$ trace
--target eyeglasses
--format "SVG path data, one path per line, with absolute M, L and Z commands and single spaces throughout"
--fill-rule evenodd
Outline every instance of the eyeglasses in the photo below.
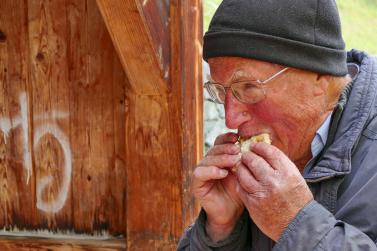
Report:
M 231 89 L 233 94 L 240 102 L 248 104 L 253 104 L 258 102 L 264 99 L 266 95 L 263 85 L 280 75 L 284 72 L 290 68 L 286 67 L 265 80 L 263 81 L 257 80 L 253 80 L 241 81 L 232 83 L 229 87 L 225 87 L 221 84 L 208 81 L 203 85 L 209 94 L 213 102 L 221 104 L 224 104 L 225 100 L 226 92 L 227 89 Z

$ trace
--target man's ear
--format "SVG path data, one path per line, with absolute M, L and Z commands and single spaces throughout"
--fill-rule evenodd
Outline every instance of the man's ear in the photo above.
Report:
M 319 96 L 323 95 L 327 93 L 329 88 L 329 84 L 331 83 L 331 76 L 327 75 L 319 74 L 317 74 L 315 86 L 313 90 L 313 95 L 315 96 Z
M 345 87 L 352 79 L 348 76 L 342 77 L 338 77 L 330 75 L 318 75 L 317 77 L 318 81 L 317 83 L 319 87 L 315 88 L 317 89 L 321 89 L 325 92 L 324 95 L 326 96 L 329 109 L 333 109 L 337 103 L 339 99 L 339 97 L 342 91 Z

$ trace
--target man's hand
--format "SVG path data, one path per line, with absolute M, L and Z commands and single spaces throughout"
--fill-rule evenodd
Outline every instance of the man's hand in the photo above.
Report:
M 229 133 L 218 136 L 213 147 L 208 152 L 204 159 L 198 165 L 194 171 L 192 183 L 192 190 L 195 196 L 199 201 L 207 215 L 206 229 L 209 236 L 215 241 L 223 239 L 229 235 L 233 229 L 244 208 L 243 204 L 236 190 L 237 179 L 230 171 L 240 160 L 240 147 L 234 144 L 237 140 L 238 136 L 233 133 Z
M 240 162 L 237 166 L 237 175 L 240 185 L 237 189 L 241 198 L 249 212 L 250 216 L 258 227 L 268 236 L 276 242 L 283 232 L 300 210 L 313 199 L 312 194 L 307 185 L 304 179 L 295 165 L 285 154 L 275 147 L 264 143 L 257 143 L 252 146 L 252 151 L 243 154 Z

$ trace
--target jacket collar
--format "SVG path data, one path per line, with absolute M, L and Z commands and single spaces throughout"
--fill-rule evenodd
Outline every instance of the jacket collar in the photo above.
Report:
M 359 73 L 344 90 L 335 109 L 329 132 L 329 138 L 322 154 L 315 165 L 307 166 L 304 171 L 304 178 L 309 182 L 313 182 L 345 174 L 350 173 L 351 169 L 351 159 L 352 151 L 358 140 L 361 135 L 362 131 L 365 126 L 376 98 L 376 84 L 372 83 L 377 81 L 375 74 L 377 67 L 376 61 L 363 52 L 352 50 L 348 55 L 347 61 L 359 65 Z

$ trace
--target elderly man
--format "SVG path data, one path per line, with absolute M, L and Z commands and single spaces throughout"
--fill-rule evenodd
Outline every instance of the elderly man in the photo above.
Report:
M 238 130 L 238 134 L 230 133 L 218 136 L 213 146 L 194 171 L 192 182 L 192 191 L 201 204 L 202 210 L 196 222 L 187 229 L 178 246 L 178 250 L 252 250 L 256 251 L 275 250 L 376 250 L 377 228 L 377 105 L 377 60 L 360 51 L 345 52 L 336 3 L 332 0 L 307 0 L 303 1 L 281 0 L 224 0 L 216 12 L 205 36 L 203 54 L 210 66 L 212 80 L 204 85 L 215 102 L 224 104 L 227 127 Z M 267 132 L 273 144 L 255 143 L 245 152 L 241 153 L 236 140 Z

